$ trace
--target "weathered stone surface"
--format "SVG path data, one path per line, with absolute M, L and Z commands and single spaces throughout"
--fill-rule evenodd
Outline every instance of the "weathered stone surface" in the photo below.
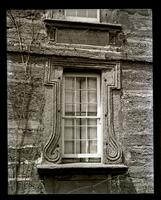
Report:
M 152 144 L 153 140 L 153 136 L 149 134 L 144 133 L 142 134 L 138 134 L 132 133 L 131 135 L 125 136 L 126 141 L 128 144 L 128 145 L 132 146 L 136 145 L 141 146 L 144 144 L 148 145 L 151 144 Z
M 36 181 L 21 179 L 23 180 L 18 180 L 17 183 L 17 193 L 15 193 L 16 191 L 16 185 L 15 180 L 10 180 L 8 181 L 9 189 L 8 193 L 11 194 L 44 194 L 45 192 L 44 187 L 41 181 Z
M 17 161 L 17 166 L 15 162 L 12 162 L 8 163 L 8 177 L 9 179 L 13 179 L 17 178 L 18 180 L 27 179 L 25 180 L 32 178 L 33 181 L 38 181 L 39 179 L 39 178 L 36 165 L 35 163 L 35 159 L 34 161 L 30 161 L 26 160 L 25 161 L 18 163 Z
M 148 109 L 152 109 L 153 103 L 153 101 L 152 90 L 123 90 L 123 93 L 121 99 L 122 105 L 124 109 L 129 110 L 130 110 L 130 108 Z
M 41 82 L 40 85 L 37 82 L 36 84 L 36 79 L 34 82 L 35 85 L 20 83 L 21 82 L 15 83 L 15 82 L 11 84 L 8 85 L 8 98 L 9 102 L 8 119 L 16 120 L 21 119 L 39 120 L 41 114 L 39 113 L 42 112 L 45 99 L 44 98 L 44 91 L 42 87 L 41 86 Z
M 152 178 L 146 179 L 136 178 L 132 178 L 133 183 L 136 189 L 136 191 L 138 194 L 141 193 L 145 194 L 146 193 L 154 193 L 154 185 L 153 178 L 151 179 Z
M 122 87 L 126 90 L 145 90 L 152 89 L 152 72 L 148 70 L 144 69 L 142 70 L 131 69 L 129 70 L 122 70 Z
M 31 175 L 32 168 L 32 164 L 28 164 L 22 163 L 24 164 L 20 164 L 18 167 L 17 177 L 20 178 L 29 178 Z M 16 164 L 9 164 L 8 167 L 8 177 L 11 178 L 16 178 Z
M 142 178 L 153 174 L 153 167 L 151 164 L 150 166 L 146 164 L 145 164 L 141 166 L 131 166 L 129 169 L 129 173 L 131 177 L 135 177 L 139 178 L 143 177 Z
M 137 192 L 134 184 L 132 179 L 129 174 L 124 174 L 126 175 L 119 175 L 118 178 L 119 182 L 120 194 L 136 194 Z
M 106 23 L 115 23 L 113 24 L 118 23 L 117 15 L 118 13 L 117 9 L 101 9 L 100 16 L 100 21 Z
M 11 162 L 20 161 L 18 160 L 22 161 L 29 160 L 34 160 L 38 159 L 41 155 L 41 152 L 40 147 L 28 146 L 21 148 L 18 149 L 10 147 L 8 149 L 8 161 Z
M 21 144 L 22 140 L 23 142 L 24 147 L 26 145 L 32 145 L 34 146 L 39 144 L 40 141 L 41 143 L 42 138 L 42 134 L 43 126 L 42 128 L 41 126 L 42 130 L 39 129 L 40 125 L 38 125 L 38 129 L 34 129 L 36 128 L 34 126 L 33 128 L 29 121 L 27 127 L 27 129 L 26 130 L 24 125 L 24 128 L 17 128 L 19 129 L 15 128 L 17 127 L 13 128 L 8 127 L 8 145 L 14 147 L 17 145 Z
M 152 131 L 153 129 L 152 118 L 153 114 L 151 110 L 149 109 L 133 109 L 125 111 L 124 110 L 123 123 L 123 127 L 124 131 L 132 133 L 136 132 L 147 131 Z
M 109 174 L 105 176 L 107 177 L 102 176 L 104 177 L 91 176 L 87 178 L 80 176 L 77 175 L 77 179 L 73 180 L 72 181 L 73 178 L 69 176 L 68 175 L 68 179 L 63 180 L 65 179 L 62 177 L 61 178 L 55 177 L 56 178 L 50 176 L 46 176 L 44 180 L 45 187 L 47 191 L 47 193 L 54 193 L 75 194 L 124 194 L 132 194 L 137 193 L 135 186 L 133 183 L 133 179 L 131 178 L 129 174 L 118 175 L 112 176 Z
M 67 179 L 63 180 L 64 179 L 63 177 L 59 178 L 58 177 L 54 179 L 53 177 L 45 177 L 44 182 L 47 193 L 51 193 L 62 194 L 60 193 L 69 194 L 107 194 L 107 191 L 110 191 L 109 187 L 108 189 L 108 185 L 109 179 L 108 181 L 108 176 L 104 177 L 105 176 L 100 177 L 102 176 L 96 177 L 98 176 L 92 176 L 88 177 L 80 176 L 77 175 L 77 179 L 76 176 L 74 181 L 73 178 L 74 177 L 68 177 L 68 181 Z
M 66 30 L 59 29 L 57 33 L 57 42 L 63 43 L 84 44 L 91 45 L 106 46 L 109 42 L 109 37 L 107 33 L 108 32 L 96 31 L 88 31 L 88 29 L 86 30 L 76 30 L 64 29 Z M 97 34 L 97 38 L 96 36 Z
M 107 188 L 106 180 L 100 181 L 95 180 L 91 181 L 67 181 L 56 182 L 56 184 L 55 188 L 56 192 L 54 193 L 58 193 L 73 194 L 93 194 L 98 193 L 103 194 L 107 194 L 107 191 L 106 186 Z

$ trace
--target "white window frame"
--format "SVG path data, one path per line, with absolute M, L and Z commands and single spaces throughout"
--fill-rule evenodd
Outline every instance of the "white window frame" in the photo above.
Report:
M 100 79 L 100 75 L 95 73 L 73 73 L 68 72 L 63 74 L 63 90 L 62 113 L 62 158 L 102 158 L 102 136 L 102 128 L 101 109 L 101 91 L 100 86 L 101 88 Z M 65 87 L 64 85 L 65 81 L 65 77 L 96 77 L 97 79 L 97 116 L 65 116 Z M 78 119 L 82 118 L 86 119 L 91 118 L 97 119 L 97 153 L 83 154 L 84 153 L 78 154 L 65 154 L 64 151 L 64 119 L 71 118 L 75 119 L 78 118 Z
M 71 21 L 87 22 L 99 23 L 100 21 L 100 9 L 97 9 L 97 18 L 83 17 L 71 16 L 67 16 L 66 13 L 66 8 L 65 10 L 65 19 Z M 77 11 L 79 9 L 75 9 L 77 13 Z

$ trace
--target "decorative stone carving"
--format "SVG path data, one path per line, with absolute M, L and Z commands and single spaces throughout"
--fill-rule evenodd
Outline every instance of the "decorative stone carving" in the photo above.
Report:
M 61 159 L 61 149 L 59 143 L 58 143 L 60 138 L 61 132 L 60 128 L 61 124 L 61 86 L 62 74 L 62 70 L 58 68 L 54 68 L 54 67 L 50 65 L 50 61 L 49 61 L 46 66 L 45 73 L 45 86 L 49 86 L 53 87 L 53 106 L 55 107 L 54 111 L 55 110 L 53 118 L 52 129 L 51 135 L 47 143 L 45 144 L 43 153 L 44 155 L 44 157 L 47 161 L 55 163 L 59 163 Z
M 114 119 L 113 114 L 113 90 L 116 89 L 120 89 L 120 65 L 118 64 L 114 65 L 109 66 L 107 70 L 104 70 L 102 75 L 103 77 L 103 89 L 104 97 L 103 95 L 104 100 L 104 104 L 103 106 L 107 109 L 103 109 L 104 114 L 103 112 L 104 118 L 103 116 L 104 122 L 104 141 L 105 139 L 106 147 L 104 153 L 104 162 L 107 163 L 118 163 L 122 162 L 122 151 L 120 146 L 116 139 L 114 128 L 114 122 L 113 124 Z

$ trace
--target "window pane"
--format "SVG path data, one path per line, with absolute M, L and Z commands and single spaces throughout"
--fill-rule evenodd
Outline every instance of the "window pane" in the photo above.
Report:
M 67 9 L 66 12 L 66 16 L 76 16 L 76 9 Z
M 77 90 L 76 95 L 76 102 L 79 103 L 86 103 L 86 91 L 84 90 Z
M 88 78 L 87 79 L 87 85 L 88 89 L 97 89 L 97 79 L 92 77 Z
M 74 126 L 74 119 L 65 119 L 64 121 L 64 125 L 67 126 Z
M 86 127 L 77 126 L 76 129 L 76 139 L 86 139 Z
M 89 146 L 89 153 L 97 153 L 97 141 L 96 140 L 92 141 L 89 140 L 88 142 Z
M 96 126 L 97 124 L 97 119 L 87 119 L 87 125 L 91 125 Z
M 87 115 L 90 116 L 97 116 L 97 104 L 88 104 L 88 110 Z
M 84 77 L 76 77 L 76 90 L 80 89 L 84 89 L 85 91 L 86 87 L 86 78 Z
M 64 144 L 64 153 L 67 154 L 73 154 L 74 152 L 74 142 L 72 141 L 65 141 Z
M 80 17 L 87 17 L 87 10 L 85 9 L 77 9 L 77 16 Z
M 80 109 L 82 109 L 80 107 L 82 106 L 78 103 L 77 105 L 76 103 L 76 115 L 79 116 L 81 115 Z
M 65 93 L 65 102 L 68 103 L 73 103 L 74 105 L 75 99 L 75 95 L 74 91 L 70 90 L 66 90 Z
M 86 141 L 77 141 L 76 144 L 76 153 L 86 153 Z
M 74 126 L 74 119 L 64 119 L 64 126 Z
M 91 18 L 97 18 L 97 9 L 88 9 L 88 17 Z
M 66 140 L 70 140 L 74 139 L 74 127 L 64 127 L 64 139 Z
M 88 91 L 88 103 L 97 103 L 97 92 L 95 91 Z
M 86 119 L 76 119 L 76 126 L 81 126 L 79 125 L 83 126 L 86 126 Z
M 72 77 L 65 77 L 65 89 L 73 89 L 74 91 L 74 78 Z
M 85 116 L 86 114 L 86 104 L 85 103 L 83 104 L 76 104 L 76 115 L 79 116 Z
M 66 102 L 65 107 L 65 115 L 68 116 L 74 116 L 75 114 L 74 109 L 75 111 L 75 104 L 67 104 Z
M 88 127 L 88 139 L 95 139 L 96 141 L 97 137 L 97 128 L 95 127 Z

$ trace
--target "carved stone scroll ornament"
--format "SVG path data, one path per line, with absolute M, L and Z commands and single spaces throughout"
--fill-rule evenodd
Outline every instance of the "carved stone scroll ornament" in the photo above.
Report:
M 57 102 L 53 102 L 56 104 L 56 112 L 54 113 L 55 117 L 54 115 L 55 121 L 54 119 L 55 123 L 53 125 L 53 130 L 50 137 L 49 141 L 47 143 L 44 148 L 44 157 L 50 162 L 59 162 L 61 156 L 60 151 L 59 145 L 58 143 L 60 136 L 60 130 L 59 125 L 61 124 L 57 122 L 59 122 L 59 114 L 60 110 L 58 108 L 58 94 L 59 86 L 59 82 L 54 82 L 53 84 L 54 90 L 56 94 L 55 93 L 56 101 Z
M 52 101 L 55 113 L 54 111 L 53 115 L 54 113 L 52 124 L 52 131 L 49 139 L 47 143 L 45 144 L 43 154 L 45 159 L 50 162 L 55 163 L 59 163 L 61 159 L 61 150 L 59 145 L 60 133 L 60 127 L 61 121 L 60 123 L 61 115 L 61 107 L 60 109 L 61 101 L 60 93 L 61 95 L 61 80 L 62 72 L 61 74 L 60 70 L 57 70 L 58 73 L 52 72 L 56 69 L 52 69 L 52 68 L 49 62 L 46 67 L 45 74 L 46 74 L 45 81 L 45 86 L 48 86 L 53 87 L 53 99 Z M 53 73 L 57 75 L 52 76 Z
M 114 128 L 114 124 L 113 109 L 113 89 L 120 89 L 120 66 L 116 64 L 112 70 L 113 78 L 113 84 L 109 83 L 106 78 L 106 75 L 104 78 L 105 83 L 106 87 L 107 103 L 107 111 L 108 115 L 105 116 L 107 116 L 107 120 L 106 124 L 107 126 L 106 128 L 107 132 L 106 151 L 106 155 L 105 153 L 106 158 L 105 159 L 107 163 L 118 163 L 122 162 L 122 151 L 120 146 L 116 139 Z

